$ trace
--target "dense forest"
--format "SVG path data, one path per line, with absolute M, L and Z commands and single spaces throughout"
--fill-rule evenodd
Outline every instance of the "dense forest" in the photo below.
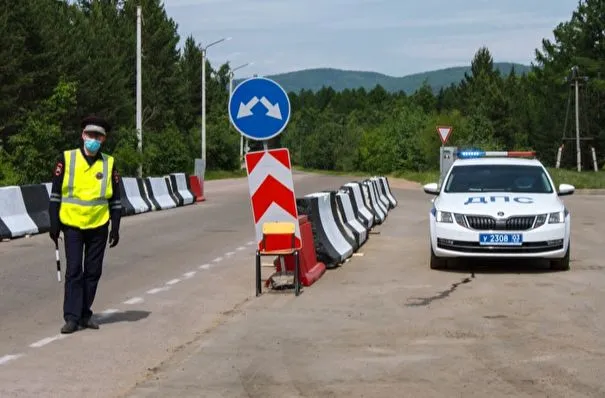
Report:
M 136 76 L 136 5 L 143 5 L 143 168 L 145 176 L 193 170 L 193 159 L 200 156 L 201 100 L 201 45 L 189 36 L 180 49 L 176 23 L 167 15 L 160 0 L 84 0 L 67 2 L 59 0 L 0 0 L 0 185 L 48 182 L 56 156 L 64 149 L 79 144 L 81 117 L 93 113 L 106 116 L 115 127 L 103 150 L 116 155 L 122 175 L 135 175 L 140 158 L 136 148 L 135 114 Z M 439 141 L 435 125 L 449 124 L 455 127 L 449 145 L 512 150 L 535 149 L 546 164 L 553 165 L 558 147 L 565 142 L 564 167 L 575 166 L 575 142 L 561 139 L 575 136 L 574 98 L 570 83 L 571 68 L 576 65 L 582 78 L 580 102 L 582 136 L 594 138 L 582 142 L 584 167 L 591 168 L 590 147 L 594 146 L 602 168 L 605 156 L 605 0 L 581 1 L 571 17 L 554 28 L 554 42 L 545 40 L 536 52 L 534 65 L 528 75 L 502 74 L 494 67 L 493 57 L 488 48 L 479 48 L 471 61 L 471 71 L 461 82 L 434 93 L 427 83 L 414 93 L 388 92 L 383 88 L 336 91 L 330 88 L 290 94 L 293 111 L 289 126 L 273 144 L 289 147 L 295 163 L 309 168 L 380 173 L 407 170 L 419 171 L 437 168 Z M 229 65 L 213 65 L 207 61 L 207 169 L 234 170 L 239 168 L 239 136 L 230 125 L 227 113 Z
M 470 61 L 468 65 L 433 70 L 396 77 L 374 72 L 347 70 L 332 68 L 314 68 L 274 74 L 265 76 L 278 82 L 285 90 L 297 92 L 304 89 L 317 91 L 324 87 L 330 87 L 337 91 L 362 88 L 369 90 L 373 89 L 376 85 L 380 85 L 388 92 L 404 91 L 409 94 L 417 91 L 426 82 L 431 86 L 435 95 L 442 87 L 446 87 L 453 83 L 457 84 L 464 78 L 465 74 L 471 72 Z M 505 62 L 494 62 L 494 68 L 505 74 L 509 73 L 514 67 L 516 74 L 526 74 L 532 68 L 524 64 Z M 234 80 L 237 84 L 246 78 Z

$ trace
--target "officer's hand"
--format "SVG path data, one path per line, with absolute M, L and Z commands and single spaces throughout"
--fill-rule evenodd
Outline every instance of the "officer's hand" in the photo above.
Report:
M 53 240 L 57 245 L 59 239 L 60 231 L 59 229 L 55 227 L 51 227 L 50 232 L 49 230 L 49 235 L 52 241 Z
M 119 232 L 114 230 L 112 230 L 109 237 L 109 246 L 110 248 L 114 247 L 118 244 L 119 240 Z

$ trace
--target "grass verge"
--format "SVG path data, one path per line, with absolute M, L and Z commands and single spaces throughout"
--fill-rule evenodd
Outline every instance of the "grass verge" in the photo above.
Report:
M 577 189 L 605 189 L 605 172 L 599 171 L 597 172 L 588 170 L 580 172 L 574 170 L 550 168 L 548 170 L 555 184 L 555 188 L 564 183 L 572 185 Z M 423 184 L 434 182 L 438 182 L 439 178 L 439 171 L 433 171 L 420 172 L 408 171 L 398 171 L 393 174 L 394 176 Z
M 239 178 L 246 177 L 247 173 L 245 169 L 243 170 L 235 170 L 231 171 L 219 170 L 209 170 L 205 172 L 204 178 L 206 181 L 215 180 L 235 178 Z
M 605 189 L 605 171 L 597 171 L 587 170 L 580 172 L 574 170 L 550 168 L 548 170 L 555 184 L 556 189 L 562 183 L 573 185 L 577 189 Z M 417 171 L 401 170 L 387 175 L 423 184 L 439 181 L 439 171 L 435 170 L 419 172 Z M 295 167 L 293 168 L 300 171 L 318 173 L 326 175 L 347 175 L 363 177 L 368 177 L 376 174 L 375 173 L 353 172 L 346 172 L 323 170 L 306 169 L 301 167 Z
M 370 177 L 376 175 L 374 174 L 365 172 L 355 171 L 345 171 L 325 170 L 306 168 L 299 166 L 292 166 L 292 169 L 296 171 L 326 175 L 337 176 L 343 176 L 366 177 Z
M 550 168 L 549 172 L 557 188 L 562 183 L 573 185 L 577 189 L 605 189 L 605 172 L 601 171 L 587 170 L 580 172 L 574 170 Z
M 589 170 L 578 172 L 574 170 L 550 168 L 548 170 L 555 183 L 556 188 L 560 184 L 564 183 L 573 185 L 577 189 L 605 189 L 605 172 L 601 171 L 596 172 Z M 387 175 L 412 181 L 425 184 L 439 181 L 439 171 L 433 170 L 420 172 L 416 171 L 400 170 Z M 363 172 L 359 171 L 346 171 L 324 170 L 306 168 L 299 166 L 293 166 L 293 170 L 305 172 L 336 176 L 343 176 L 368 177 L 376 175 L 376 173 Z M 246 169 L 229 171 L 217 170 L 206 171 L 205 180 L 215 180 L 247 177 Z
M 426 171 L 422 172 L 412 171 L 398 171 L 393 173 L 393 176 L 397 178 L 402 178 L 410 181 L 417 182 L 423 185 L 429 183 L 435 182 L 439 183 L 439 171 Z

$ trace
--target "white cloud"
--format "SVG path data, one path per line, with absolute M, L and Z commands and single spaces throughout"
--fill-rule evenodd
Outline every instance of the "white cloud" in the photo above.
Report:
M 455 31 L 456 27 L 467 26 L 476 28 L 483 27 L 490 27 L 490 29 L 503 28 L 537 26 L 553 26 L 563 19 L 562 17 L 536 16 L 528 12 L 510 13 L 505 13 L 495 10 L 481 10 L 471 13 L 460 13 L 440 18 L 436 17 L 420 19 L 402 18 L 395 16 L 388 15 L 383 18 L 377 18 L 359 17 L 344 19 L 327 24 L 321 27 L 333 30 L 381 30 L 397 28 L 411 29 L 416 28 L 446 28 Z
M 550 31 L 546 29 L 534 29 L 528 28 L 524 29 L 507 30 L 505 35 L 494 32 L 478 35 L 471 34 L 459 35 L 445 35 L 438 38 L 427 38 L 411 41 L 404 40 L 401 45 L 389 51 L 393 56 L 445 62 L 469 64 L 476 51 L 483 46 L 487 46 L 495 61 L 506 61 L 527 63 L 533 57 L 535 49 L 540 47 L 542 37 L 550 37 Z

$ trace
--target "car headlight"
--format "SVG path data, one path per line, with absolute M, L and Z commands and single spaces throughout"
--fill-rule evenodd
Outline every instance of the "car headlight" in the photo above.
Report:
M 465 216 L 461 214 L 455 213 L 454 214 L 454 218 L 457 224 L 458 224 L 466 228 L 469 228 L 468 224 L 467 224 Z
M 537 228 L 545 224 L 547 219 L 548 214 L 541 214 L 537 216 L 534 228 Z
M 565 212 L 563 211 L 559 211 L 561 212 L 557 212 L 551 213 L 549 215 L 549 224 L 563 223 L 565 220 Z
M 436 220 L 437 222 L 448 223 L 453 223 L 453 220 L 452 213 L 448 212 L 441 211 L 437 210 L 436 213 Z

